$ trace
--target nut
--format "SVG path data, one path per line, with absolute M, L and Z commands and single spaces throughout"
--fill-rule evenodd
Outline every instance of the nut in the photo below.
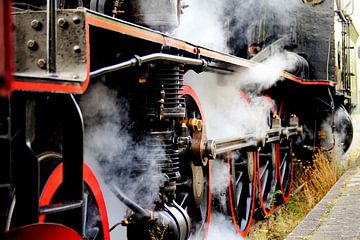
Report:
M 32 50 L 36 50 L 38 47 L 37 42 L 34 40 L 29 40 L 27 43 L 27 47 Z
M 31 27 L 36 30 L 41 30 L 42 26 L 41 22 L 40 22 L 36 19 L 35 19 L 31 21 Z
M 74 16 L 72 19 L 72 20 L 75 24 L 79 24 L 81 21 L 79 17 L 78 16 Z
M 68 25 L 67 21 L 63 18 L 59 18 L 58 21 L 58 25 L 62 28 L 66 28 Z
M 38 58 L 37 64 L 40 68 L 44 69 L 46 66 L 46 60 L 42 58 L 40 58 L 39 60 Z
M 79 45 L 75 45 L 73 48 L 74 53 L 78 53 L 77 54 L 81 53 L 81 49 Z

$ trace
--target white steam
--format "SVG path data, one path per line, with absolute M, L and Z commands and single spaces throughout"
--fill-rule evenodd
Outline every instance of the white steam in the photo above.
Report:
M 81 100 L 80 105 L 83 111 L 85 127 L 84 146 L 85 146 L 84 153 L 86 162 L 92 167 L 104 187 L 104 182 L 110 182 L 118 186 L 129 198 L 134 200 L 139 204 L 146 207 L 150 207 L 158 199 L 159 189 L 164 180 L 155 162 L 149 157 L 155 151 L 159 154 L 164 153 L 163 149 L 150 149 L 145 142 L 150 140 L 146 138 L 144 141 L 136 142 L 131 134 L 132 123 L 129 117 L 129 106 L 126 100 L 118 97 L 116 91 L 107 87 L 100 82 L 91 87 L 89 91 Z M 108 209 L 110 224 L 111 225 L 122 220 L 126 214 L 125 209 L 120 201 L 114 198 L 108 188 L 103 187 Z M 121 235 L 123 239 L 125 235 Z
M 205 117 L 208 136 L 211 138 L 219 138 L 243 136 L 247 134 L 254 134 L 261 137 L 269 127 L 269 119 L 272 106 L 270 102 L 265 100 L 262 94 L 263 91 L 273 86 L 281 79 L 280 74 L 286 69 L 291 69 L 295 64 L 294 60 L 285 52 L 276 54 L 254 68 L 244 69 L 232 75 L 218 75 L 210 73 L 203 73 L 197 74 L 190 71 L 185 75 L 185 83 L 191 86 L 199 96 Z M 247 97 L 241 96 L 241 91 L 246 93 Z
M 180 26 L 177 32 L 177 36 L 186 40 L 202 46 L 224 52 L 229 52 L 228 40 L 230 36 L 236 39 L 247 39 L 248 43 L 257 42 L 258 39 L 255 39 L 259 34 L 254 38 L 254 34 L 260 30 L 254 31 L 255 27 L 262 24 L 261 17 L 267 16 L 268 21 L 271 21 L 272 25 L 293 26 L 294 14 L 297 8 L 301 6 L 301 1 L 286 1 L 285 5 L 283 0 L 264 0 L 260 1 L 256 0 L 248 1 L 222 0 L 224 1 L 212 0 L 185 0 L 184 3 L 190 6 L 182 11 L 184 12 L 181 17 Z
M 348 155 L 354 150 L 354 147 L 351 148 L 345 153 L 343 149 L 345 144 L 348 137 L 347 135 L 348 133 L 347 124 L 350 119 L 350 117 L 347 112 L 345 112 L 343 108 L 339 108 L 334 115 L 334 119 L 330 116 L 321 124 L 321 129 L 324 133 L 326 138 L 322 143 L 322 147 L 329 149 L 335 154 L 335 158 L 339 161 L 343 161 L 348 159 Z M 356 140 L 356 136 L 352 139 Z M 332 130 L 334 125 L 334 131 Z M 353 147 L 355 145 L 352 143 Z
M 211 185 L 212 189 L 212 193 L 217 196 L 226 193 L 228 184 L 228 164 L 225 162 L 219 159 L 212 161 L 212 167 L 211 172 L 212 170 L 212 176 L 213 176 L 217 177 L 215 179 L 217 180 L 212 181 Z
M 220 239 L 227 240 L 239 240 L 244 239 L 238 235 L 235 231 L 233 223 L 231 217 L 225 216 L 219 213 L 212 213 L 211 216 L 211 221 L 209 229 L 208 238 L 208 240 L 222 240 Z
M 227 39 L 224 31 L 226 23 L 224 23 L 221 14 L 225 7 L 226 1 L 220 1 L 194 0 L 188 0 L 184 2 L 190 5 L 190 7 L 185 9 L 180 21 L 180 25 L 176 32 L 178 37 L 202 46 L 217 50 L 219 51 L 228 52 L 227 47 Z

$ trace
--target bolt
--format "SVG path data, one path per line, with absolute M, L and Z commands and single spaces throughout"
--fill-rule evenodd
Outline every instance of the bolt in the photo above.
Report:
M 39 22 L 39 21 L 35 19 L 31 21 L 31 27 L 36 30 L 41 30 L 42 26 L 41 22 Z
M 75 53 L 79 54 L 81 51 L 81 50 L 80 46 L 76 45 L 73 47 L 74 54 Z
M 27 43 L 28 48 L 32 50 L 36 50 L 38 46 L 35 40 L 29 40 Z
M 80 19 L 78 16 L 74 16 L 72 19 L 75 24 L 79 24 L 81 20 Z
M 58 21 L 58 25 L 62 28 L 66 28 L 68 24 L 66 20 L 63 18 L 59 18 Z
M 73 79 L 79 79 L 79 75 L 75 74 L 73 75 Z
M 38 59 L 37 64 L 40 68 L 44 69 L 46 66 L 46 60 L 42 58 L 40 59 Z

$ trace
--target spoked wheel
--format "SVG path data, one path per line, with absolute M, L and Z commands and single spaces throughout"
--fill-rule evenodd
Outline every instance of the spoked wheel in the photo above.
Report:
M 176 201 L 182 208 L 186 210 L 191 219 L 192 225 L 190 239 L 205 239 L 208 231 L 208 224 L 210 221 L 210 209 L 211 201 L 209 197 L 211 194 L 209 186 L 209 175 L 210 177 L 209 165 L 206 167 L 195 166 L 191 163 L 191 168 L 192 174 L 191 181 L 193 182 L 192 186 L 189 191 L 184 191 L 185 186 L 180 187 Z
M 277 178 L 276 169 L 276 144 L 268 144 L 259 152 L 259 156 L 257 159 L 257 178 L 259 197 L 261 207 L 263 216 L 267 216 L 273 213 L 275 202 L 274 196 L 276 189 Z
M 229 185 L 228 187 L 229 203 L 230 210 L 234 226 L 236 231 L 240 236 L 245 237 L 248 233 L 251 225 L 254 209 L 256 193 L 256 164 L 255 159 L 257 158 L 257 154 L 253 152 L 239 152 L 235 155 L 230 153 L 228 155 L 228 167 L 229 171 L 228 174 L 229 178 L 228 179 Z
M 281 191 L 281 196 L 282 196 L 281 200 L 286 203 L 290 200 L 290 198 L 292 187 L 293 166 L 292 155 L 292 143 L 291 139 L 287 140 L 288 139 L 284 139 L 278 144 L 276 144 L 277 164 L 278 186 L 278 187 Z
M 195 166 L 194 161 L 182 161 L 180 166 L 181 172 L 181 184 L 176 188 L 178 189 L 177 193 L 176 202 L 184 209 L 185 209 L 191 218 L 192 226 L 190 239 L 206 239 L 207 237 L 210 222 L 211 196 L 211 163 L 209 162 L 204 166 L 198 163 Z M 187 119 L 194 119 L 203 120 L 203 113 L 201 109 L 199 100 L 194 91 L 189 86 L 184 86 L 181 92 L 185 99 L 187 110 Z M 189 128 L 190 133 L 194 141 L 201 139 L 201 133 L 194 128 L 193 129 Z M 187 154 L 184 158 L 188 160 L 193 160 L 194 156 Z M 201 130 L 205 132 L 205 129 Z
M 84 163 L 84 184 L 83 207 L 83 219 L 84 227 L 83 231 L 84 235 L 83 237 L 90 240 L 110 240 L 108 220 L 105 203 L 103 197 L 99 184 L 97 181 L 95 176 L 87 165 Z M 51 174 L 44 187 L 40 198 L 39 205 L 42 207 L 57 204 L 62 204 L 57 200 L 61 198 L 62 186 L 63 167 L 61 163 Z M 46 215 L 40 215 L 39 222 L 58 222 L 66 225 L 67 218 L 71 218 L 71 214 L 66 214 L 63 212 Z

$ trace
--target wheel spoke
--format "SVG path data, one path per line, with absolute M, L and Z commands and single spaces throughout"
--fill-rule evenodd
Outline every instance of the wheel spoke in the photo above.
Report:
M 263 182 L 262 183 L 262 191 L 263 197 L 264 195 L 268 181 L 269 179 L 268 180 L 269 172 L 267 169 Z
M 286 167 L 282 167 L 284 168 L 281 168 L 281 177 L 283 185 L 284 183 L 284 179 L 285 181 L 287 180 L 283 178 L 285 177 L 286 169 Z M 284 162 L 285 164 L 285 161 Z
M 282 169 L 284 164 L 285 164 L 287 157 L 287 153 L 285 153 L 283 158 L 282 159 L 282 160 L 280 168 Z
M 234 186 L 238 186 L 238 185 L 240 182 L 244 173 L 245 172 L 240 171 L 242 172 L 239 172 L 239 175 L 236 181 L 236 185 Z
M 263 168 L 262 167 L 263 171 L 261 171 L 260 178 L 263 179 L 263 177 L 264 173 L 268 170 L 269 162 L 270 161 L 266 161 L 266 163 L 264 167 Z
M 85 191 L 84 193 L 83 200 L 83 231 L 85 234 L 86 236 L 86 228 L 88 217 L 87 218 L 88 204 L 88 195 Z
M 184 204 L 189 195 L 189 193 L 185 193 L 187 194 L 184 194 L 184 196 L 181 202 L 180 206 L 183 207 Z
M 239 207 L 242 194 L 243 194 L 243 183 L 242 183 L 238 185 L 240 186 L 238 187 L 237 188 L 236 195 L 236 199 L 237 207 Z M 240 207 L 241 209 L 241 206 Z

